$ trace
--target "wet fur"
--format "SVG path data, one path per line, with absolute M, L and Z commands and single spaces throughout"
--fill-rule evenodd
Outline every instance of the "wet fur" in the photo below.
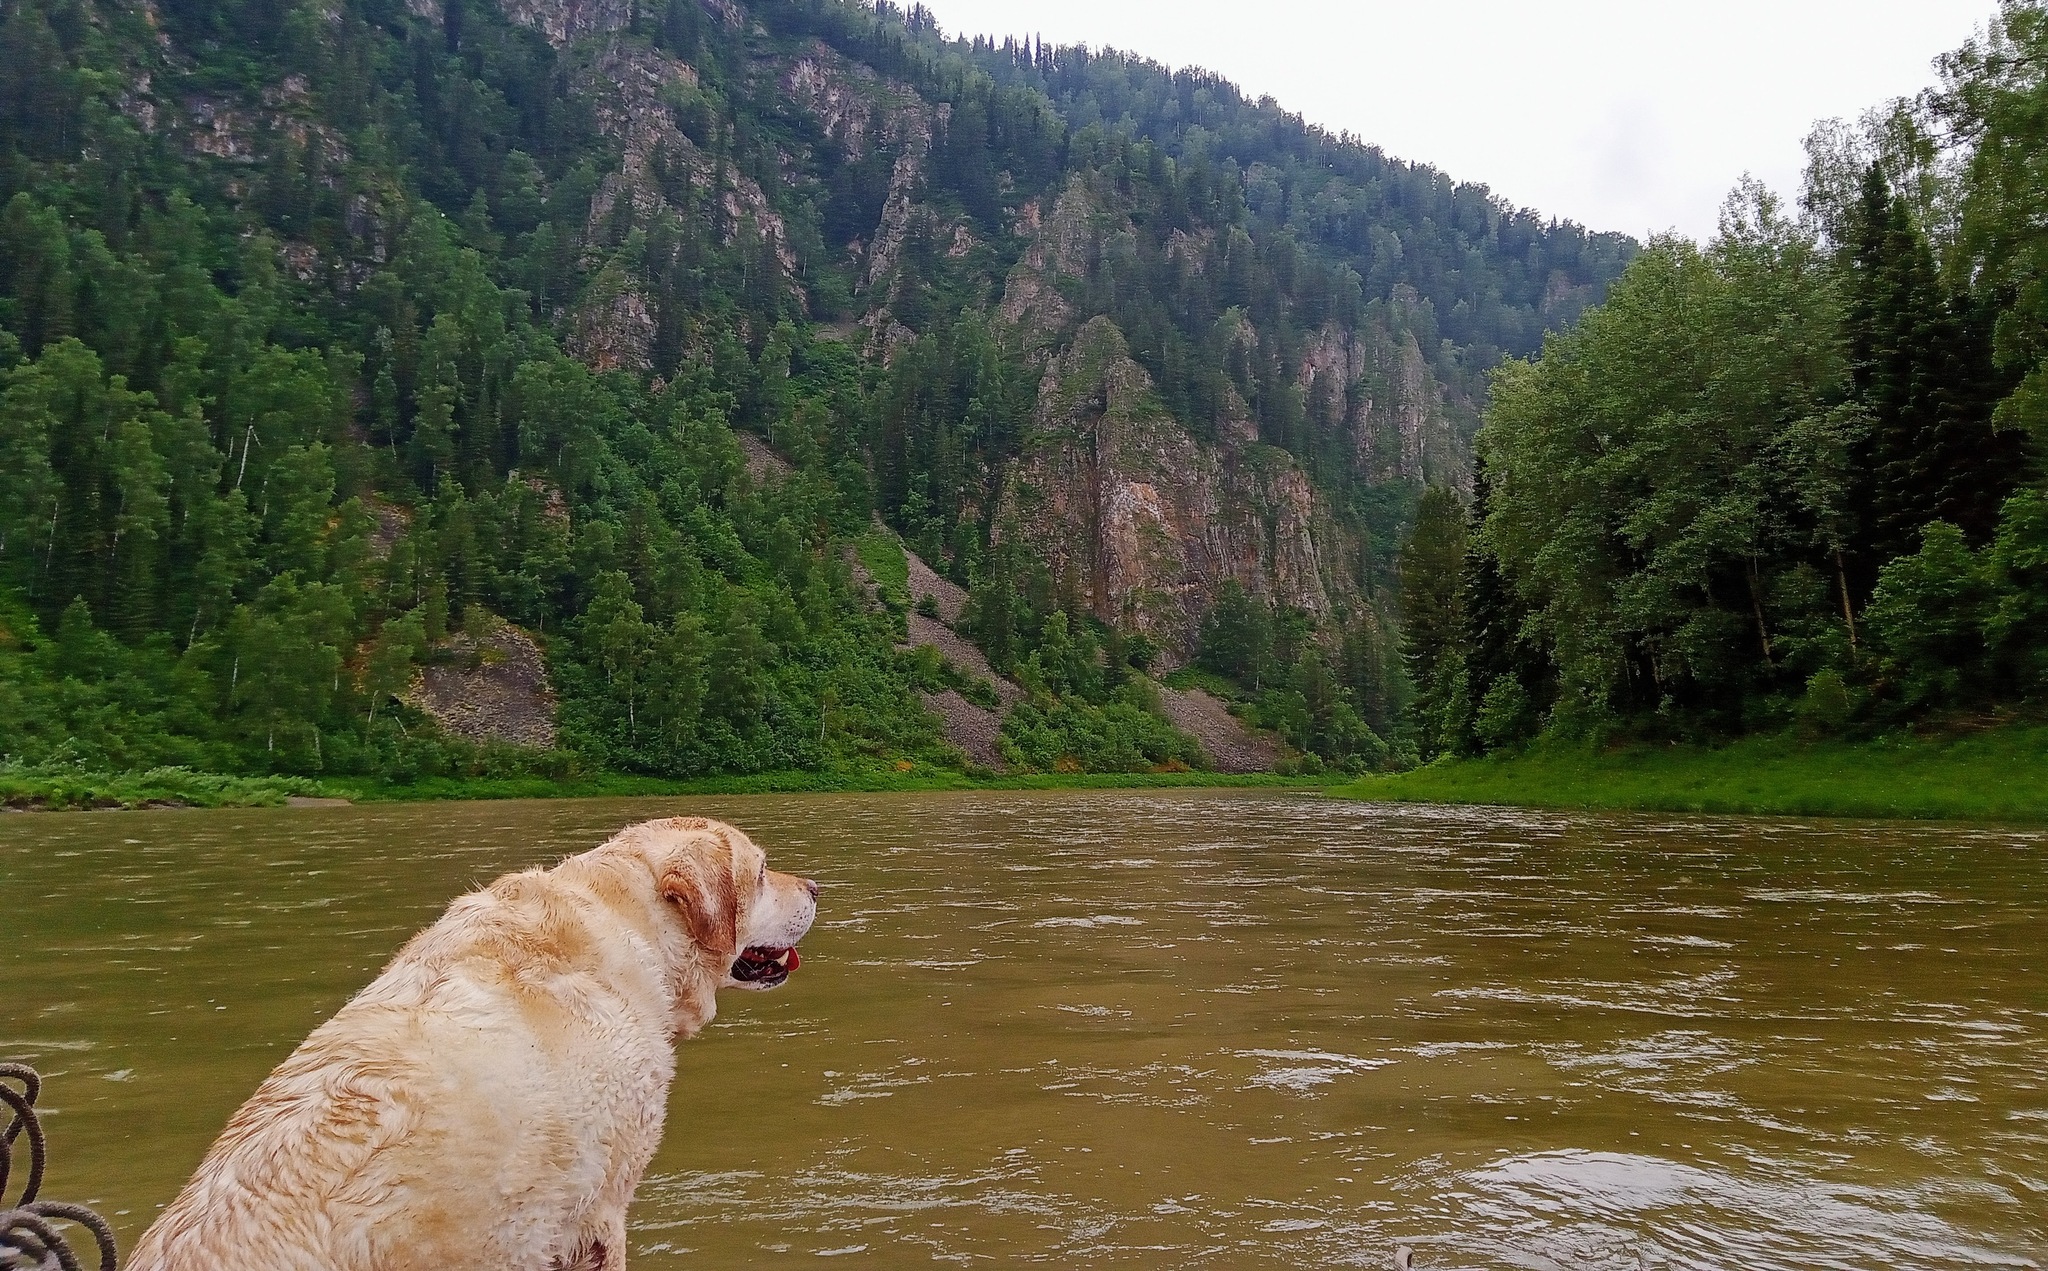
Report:
M 749 944 L 795 945 L 816 912 L 811 883 L 762 869 L 762 852 L 742 833 L 718 822 L 681 818 L 638 825 L 552 869 L 511 874 L 454 902 L 441 919 L 406 945 L 378 978 L 303 1042 L 234 1116 L 191 1180 L 130 1254 L 129 1271 L 485 1271 L 617 1271 L 624 1266 L 626 1206 L 661 1137 L 677 1041 L 710 1021 L 735 956 Z

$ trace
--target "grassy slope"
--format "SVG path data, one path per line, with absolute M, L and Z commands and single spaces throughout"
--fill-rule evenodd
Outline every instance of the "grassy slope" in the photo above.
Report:
M 908 561 L 901 542 L 891 532 L 877 528 L 869 531 L 854 541 L 856 556 L 883 593 L 902 606 L 908 606 Z
M 1863 742 L 1800 742 L 1787 737 L 1757 737 L 1716 749 L 1644 746 L 1602 752 L 1553 744 L 1517 756 L 1442 761 L 1402 774 L 1369 777 L 1334 791 L 1346 797 L 1374 800 L 1654 811 L 2027 821 L 2048 821 L 2048 727 L 2010 727 L 1953 737 L 1898 736 Z

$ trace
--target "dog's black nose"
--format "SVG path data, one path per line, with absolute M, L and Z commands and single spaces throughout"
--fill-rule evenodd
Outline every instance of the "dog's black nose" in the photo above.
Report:
M 807 879 L 802 880 L 803 885 L 813 900 L 817 898 L 819 891 L 819 885 L 815 880 Z

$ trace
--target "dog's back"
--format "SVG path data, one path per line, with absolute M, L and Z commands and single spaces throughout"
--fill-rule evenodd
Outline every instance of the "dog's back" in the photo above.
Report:
M 657 1142 L 674 1062 L 654 934 L 620 900 L 619 882 L 561 870 L 513 875 L 459 901 L 401 951 L 382 975 L 302 1044 L 237 1113 L 187 1186 L 137 1245 L 130 1271 L 400 1271 L 469 1268 L 540 1271 L 621 1265 L 624 1207 Z

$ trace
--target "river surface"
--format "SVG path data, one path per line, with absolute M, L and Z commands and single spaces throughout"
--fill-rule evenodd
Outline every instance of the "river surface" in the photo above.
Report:
M 44 1070 L 53 1166 L 44 1194 L 102 1207 L 130 1245 L 263 1075 L 455 895 L 495 875 L 593 846 L 622 823 L 685 811 L 732 819 L 769 848 L 772 863 L 822 881 L 821 915 L 791 983 L 772 994 L 727 993 L 717 1022 L 682 1048 L 667 1138 L 632 1211 L 633 1268 L 1041 1263 L 1075 1267 L 1386 1267 L 1404 1242 L 1421 1268 L 1944 1268 L 2042 1265 L 2048 1244 L 2048 835 L 1951 827 L 1396 808 L 1240 791 L 766 797 L 0 817 L 0 1053 Z

